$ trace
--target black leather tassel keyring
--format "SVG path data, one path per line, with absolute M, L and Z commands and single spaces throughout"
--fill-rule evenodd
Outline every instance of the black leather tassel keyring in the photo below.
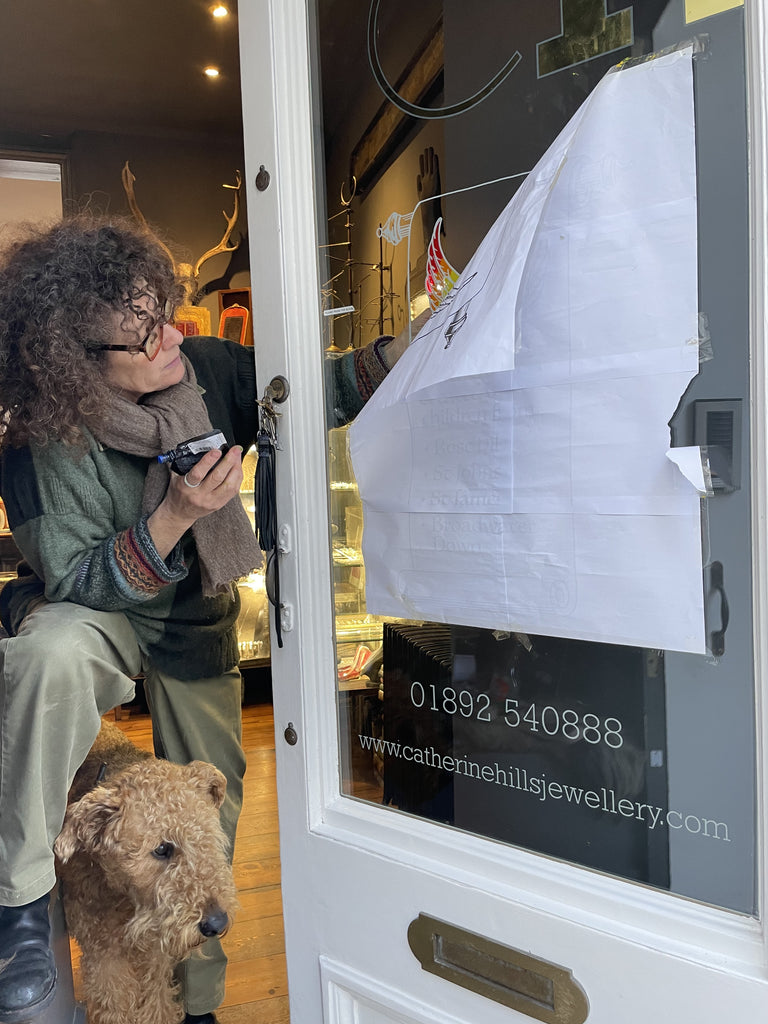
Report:
M 268 598 L 274 609 L 275 632 L 278 648 L 283 646 L 282 634 L 280 584 L 280 553 L 277 534 L 276 453 L 280 448 L 278 440 L 277 421 L 281 414 L 274 409 L 273 403 L 282 403 L 287 398 L 289 389 L 287 380 L 279 376 L 274 378 L 266 388 L 262 400 L 257 403 L 259 408 L 259 427 L 256 438 L 257 460 L 254 483 L 255 524 L 258 543 L 266 557 L 266 589 Z

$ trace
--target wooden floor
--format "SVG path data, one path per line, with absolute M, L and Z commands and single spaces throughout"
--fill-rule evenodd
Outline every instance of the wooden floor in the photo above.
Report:
M 235 879 L 241 908 L 223 944 L 229 960 L 225 1003 L 216 1013 L 220 1024 L 288 1024 L 289 1014 L 281 894 L 277 799 L 275 775 L 275 747 L 272 705 L 267 703 L 243 707 L 243 743 L 247 757 L 244 805 L 238 828 L 234 865 Z M 117 723 L 139 747 L 152 750 L 151 729 L 148 715 L 132 711 Z M 77 975 L 77 955 L 74 951 L 75 971 Z

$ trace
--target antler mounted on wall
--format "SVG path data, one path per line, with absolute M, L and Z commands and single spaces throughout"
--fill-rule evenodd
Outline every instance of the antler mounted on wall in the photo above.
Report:
M 137 222 L 154 236 L 172 261 L 176 273 L 187 280 L 188 302 L 195 303 L 203 293 L 196 290 L 201 268 L 206 261 L 217 254 L 237 251 L 240 241 L 232 245 L 228 244 L 239 216 L 240 205 L 239 196 L 242 180 L 240 171 L 236 170 L 236 184 L 223 184 L 222 188 L 234 190 L 234 208 L 231 216 L 222 211 L 227 226 L 221 240 L 218 244 L 201 255 L 194 265 L 184 263 L 178 264 L 168 248 L 151 229 L 136 200 L 134 186 L 136 180 L 126 160 L 122 173 L 122 181 L 130 209 Z
M 239 215 L 239 192 L 242 181 L 240 171 L 236 170 L 236 185 L 225 184 L 221 187 L 234 190 L 234 208 L 231 217 L 227 216 L 226 212 L 222 211 L 227 227 L 218 245 L 205 252 L 197 261 L 194 266 L 193 275 L 195 282 L 197 282 L 202 264 L 213 256 L 225 252 L 234 252 L 239 246 L 239 242 L 233 245 L 227 245 Z
M 130 169 L 128 160 L 126 161 L 121 174 L 123 187 L 126 194 L 129 207 L 134 217 L 141 226 L 150 234 L 154 237 L 169 257 L 175 270 L 176 262 L 171 252 L 158 236 L 153 232 L 141 211 L 136 200 L 134 188 L 134 183 L 136 179 Z

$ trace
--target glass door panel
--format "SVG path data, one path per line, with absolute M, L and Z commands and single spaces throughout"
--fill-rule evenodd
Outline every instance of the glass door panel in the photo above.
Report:
M 750 532 L 747 211 L 743 10 L 724 2 L 716 11 L 690 1 L 506 3 L 502 0 L 345 3 L 317 0 L 318 108 L 322 100 L 322 162 L 326 207 L 320 211 L 325 359 L 342 359 L 382 335 L 396 335 L 451 286 L 531 172 L 612 67 L 692 43 L 700 324 L 698 372 L 669 412 L 669 447 L 703 449 L 709 474 L 700 508 L 706 654 L 599 641 L 568 627 L 571 581 L 553 554 L 530 600 L 560 602 L 559 628 L 530 632 L 489 609 L 482 629 L 473 610 L 435 622 L 380 614 L 366 602 L 365 516 L 349 452 L 349 426 L 329 428 L 329 484 L 342 794 L 742 913 L 755 914 L 755 769 Z M 493 545 L 478 543 L 438 508 L 434 513 L 435 544 L 455 554 L 456 577 L 446 582 L 445 607 L 462 609 L 463 567 L 493 558 Z M 435 473 L 452 471 L 456 431 L 431 423 Z M 642 570 L 645 552 L 628 538 L 616 578 Z M 494 450 L 491 465 L 503 475 L 512 459 L 512 445 Z M 547 265 L 542 287 L 558 291 L 558 268 Z M 608 178 L 625 156 L 607 149 L 604 170 Z M 482 495 L 488 480 L 459 480 L 468 494 Z M 654 599 L 663 611 L 669 598 L 660 579 Z M 518 501 L 526 480 L 519 473 L 509 487 Z M 356 454 L 373 474 L 378 454 Z M 503 344 L 525 346 L 526 338 L 512 332 Z M 584 178 L 581 187 L 598 192 L 604 182 Z M 328 395 L 329 410 L 340 406 L 339 395 Z M 562 551 L 562 538 L 552 533 L 553 550 Z M 493 532 L 496 517 L 477 520 Z M 539 554 L 547 565 L 546 536 Z M 658 296 L 648 288 L 649 309 Z

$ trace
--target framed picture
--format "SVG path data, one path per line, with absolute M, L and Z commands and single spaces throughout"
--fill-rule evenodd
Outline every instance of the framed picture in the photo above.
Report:
M 232 304 L 221 311 L 219 323 L 218 336 L 235 342 L 242 345 L 246 344 L 249 315 L 248 309 L 238 304 Z
M 220 319 L 219 337 L 230 337 L 222 333 L 225 322 L 224 315 L 233 307 L 244 309 L 247 313 L 244 338 L 241 340 L 237 338 L 232 338 L 245 346 L 253 347 L 253 332 L 251 312 L 251 288 L 245 287 L 241 288 L 223 289 L 218 291 L 218 300 Z
M 183 306 L 176 310 L 173 324 L 184 336 L 205 335 L 211 335 L 211 316 L 210 311 L 203 307 L 189 306 Z

